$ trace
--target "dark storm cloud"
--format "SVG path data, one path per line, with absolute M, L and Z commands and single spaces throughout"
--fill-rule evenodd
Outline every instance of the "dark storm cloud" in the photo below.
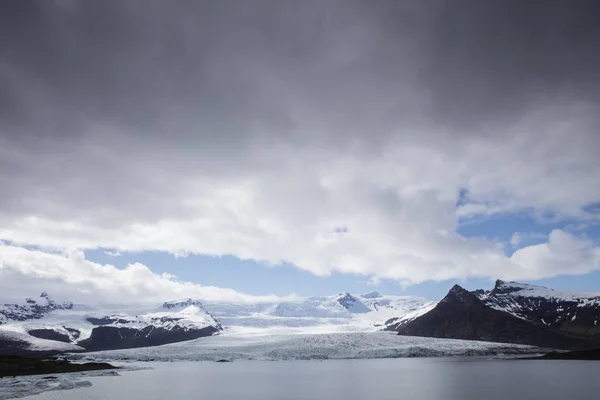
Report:
M 330 130 L 361 130 L 386 131 L 411 119 L 427 118 L 451 125 L 517 115 L 532 102 L 544 102 L 560 96 L 578 100 L 597 101 L 600 33 L 600 5 L 594 1 L 418 1 L 408 2 L 386 1 L 101 1 L 24 1 L 3 3 L 0 17 L 2 134 L 50 135 L 79 134 L 92 119 L 146 131 L 174 134 L 201 120 L 202 131 L 218 131 L 227 142 L 242 138 L 250 120 L 281 133 L 293 131 L 295 118 L 313 119 L 313 126 Z
M 480 126 L 494 126 L 497 133 L 536 107 L 565 102 L 587 102 L 597 108 L 600 62 L 600 25 L 595 23 L 600 7 L 595 1 L 348 1 L 344 0 L 280 1 L 32 1 L 4 2 L 0 7 L 0 135 L 4 149 L 1 163 L 5 186 L 13 189 L 4 193 L 5 208 L 24 206 L 17 193 L 34 190 L 61 178 L 67 190 L 52 188 L 36 194 L 52 197 L 55 192 L 99 200 L 108 187 L 132 194 L 131 185 L 154 166 L 155 171 L 213 173 L 246 173 L 248 163 L 273 168 L 267 157 L 253 155 L 253 149 L 279 144 L 293 147 L 310 146 L 341 152 L 357 142 L 378 152 L 397 131 L 418 131 L 420 126 L 442 125 L 452 138 L 481 133 Z M 76 192 L 89 178 L 99 183 L 92 191 Z M 136 195 L 154 198 L 166 188 L 159 186 Z M 125 171 L 115 180 L 111 169 Z
M 597 22 L 600 17 L 600 3 L 593 1 L 460 1 L 456 2 L 443 2 L 429 28 L 431 32 L 431 45 L 426 50 L 430 56 L 424 72 L 425 79 L 433 90 L 432 94 L 437 100 L 431 114 L 445 122 L 454 119 L 472 121 L 505 116 L 518 116 L 530 107 L 558 100 L 598 102 L 600 92 L 600 81 L 597 77 L 597 72 L 600 68 L 600 26 Z
M 253 148 L 283 142 L 293 147 L 308 144 L 343 150 L 354 138 L 377 149 L 395 131 L 432 123 L 453 127 L 452 135 L 463 135 L 473 123 L 497 124 L 499 120 L 519 118 L 533 102 L 555 102 L 559 96 L 594 102 L 598 94 L 599 32 L 597 2 L 448 1 L 333 1 L 31 1 L 25 0 L 0 4 L 0 135 L 4 149 L 1 162 L 4 187 L 12 188 L 2 196 L 5 207 L 23 207 L 19 192 L 34 190 L 62 178 L 68 190 L 48 189 L 36 195 L 48 197 L 61 191 L 72 197 L 87 196 L 76 189 L 91 178 L 99 184 L 87 194 L 97 202 L 109 188 L 131 194 L 131 180 L 149 169 L 148 162 L 165 163 L 177 159 L 180 171 L 244 171 L 244 160 L 251 156 Z M 116 182 L 109 168 L 125 171 Z M 154 191 L 137 194 L 156 199 Z

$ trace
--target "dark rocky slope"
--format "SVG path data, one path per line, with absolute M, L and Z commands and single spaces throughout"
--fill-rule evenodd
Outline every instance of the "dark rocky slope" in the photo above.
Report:
M 579 335 L 600 338 L 600 295 L 592 293 L 564 291 L 533 285 L 497 280 L 493 289 L 489 291 L 480 290 L 473 292 L 487 305 L 495 309 L 505 311 L 513 315 L 545 326 L 549 328 Z
M 211 336 L 220 331 L 216 327 L 210 326 L 198 329 L 184 329 L 178 326 L 168 329 L 153 326 L 149 326 L 139 329 L 126 327 L 112 326 L 100 326 L 93 329 L 90 337 L 84 340 L 78 342 L 78 345 L 89 351 L 122 349 L 155 346 L 196 339 L 202 337 Z
M 44 339 L 58 341 L 66 343 L 69 343 L 73 340 L 69 336 L 53 329 L 38 328 L 40 329 L 32 329 L 27 332 L 34 337 Z
M 398 333 L 402 335 L 460 339 L 522 344 L 531 345 L 548 348 L 565 349 L 587 349 L 595 346 L 590 341 L 584 338 L 551 329 L 516 317 L 508 313 L 494 309 L 488 306 L 474 294 L 455 284 L 448 294 L 434 309 L 398 328 Z

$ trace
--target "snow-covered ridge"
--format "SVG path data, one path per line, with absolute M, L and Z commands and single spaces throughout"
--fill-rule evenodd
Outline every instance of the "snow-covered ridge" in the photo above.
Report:
M 293 301 L 270 303 L 246 303 L 242 304 L 209 302 L 205 302 L 206 308 L 228 329 L 249 328 L 258 329 L 303 328 L 307 331 L 322 331 L 328 327 L 332 331 L 338 331 L 346 326 L 346 331 L 371 331 L 384 329 L 387 321 L 393 318 L 400 318 L 431 303 L 424 298 L 409 296 L 387 296 L 378 294 L 369 296 L 355 295 L 344 292 L 335 296 L 322 296 L 304 298 Z
M 491 291 L 478 290 L 473 293 L 483 301 L 489 307 L 506 312 L 516 317 L 544 325 L 551 328 L 565 331 L 573 334 L 587 336 L 600 336 L 600 293 L 578 291 L 558 290 L 541 286 L 498 280 Z
M 6 304 L 0 305 L 0 324 L 8 322 L 9 320 L 22 321 L 33 319 L 39 319 L 54 310 L 68 310 L 73 308 L 73 303 L 67 302 L 57 303 L 49 296 L 47 292 L 43 292 L 37 299 L 27 297 L 24 304 Z
M 99 318 L 95 317 L 87 317 L 86 320 L 94 325 L 135 328 L 143 328 L 151 325 L 158 328 L 163 328 L 169 330 L 176 328 L 185 330 L 201 328 L 208 326 L 220 326 L 219 322 L 202 307 L 201 303 L 186 306 L 182 305 L 176 308 L 172 307 L 166 308 L 174 311 L 164 311 L 159 308 L 155 310 L 149 310 L 143 314 L 133 315 L 121 314 Z
M 221 319 L 226 326 L 249 326 L 253 327 L 280 326 L 296 327 L 301 326 L 342 325 L 346 324 L 360 326 L 362 330 L 372 330 L 381 328 L 388 319 L 402 317 L 419 309 L 430 302 L 423 298 L 408 296 L 386 296 L 374 291 L 360 296 L 344 292 L 334 296 L 317 296 L 282 302 L 238 303 L 210 302 L 203 304 L 201 300 L 189 298 L 185 299 L 166 301 L 159 306 L 153 305 L 75 305 L 69 303 L 59 304 L 49 301 L 43 313 L 31 314 L 29 305 L 7 305 L 2 309 L 22 311 L 1 314 L 4 322 L 17 321 L 25 321 L 44 317 L 44 321 L 56 320 L 83 319 L 95 326 L 104 325 L 134 326 L 149 323 L 168 326 L 177 317 L 179 321 L 189 319 L 182 314 L 200 315 L 199 320 L 205 320 L 211 324 L 218 324 Z M 45 292 L 41 299 L 48 298 Z
M 56 303 L 44 292 L 38 301 L 26 299 L 23 305 L 8 304 L 1 307 L 3 323 L 0 327 L 0 341 L 4 341 L 4 346 L 18 346 L 20 350 L 32 351 L 51 350 L 62 351 L 69 350 L 73 351 L 94 348 L 119 348 L 161 344 L 213 334 L 222 330 L 220 323 L 204 309 L 200 301 L 190 299 L 182 301 L 168 301 L 159 305 L 74 305 L 70 303 Z
M 561 312 L 566 307 L 587 307 L 600 308 L 600 293 L 579 291 L 558 290 L 541 286 L 497 280 L 494 288 L 490 291 L 484 291 L 480 290 L 473 292 L 486 304 L 491 307 L 499 310 L 508 312 L 516 316 L 523 318 L 522 312 L 526 310 L 531 311 L 543 308 L 547 308 L 549 303 L 555 304 L 557 312 Z
M 534 297 L 550 299 L 554 299 L 562 301 L 580 302 L 585 301 L 586 303 L 592 301 L 600 302 L 600 293 L 592 292 L 578 291 L 558 290 L 541 286 L 520 283 L 518 282 L 507 282 L 498 280 L 493 290 L 480 297 L 484 299 L 490 296 L 507 295 L 527 297 Z
M 366 313 L 372 311 L 357 298 L 346 292 L 337 295 L 336 301 L 345 309 L 352 313 Z
M 202 302 L 199 300 L 194 300 L 190 298 L 186 299 L 180 300 L 167 301 L 163 303 L 162 307 L 166 309 L 182 308 L 186 308 L 192 306 L 202 307 Z

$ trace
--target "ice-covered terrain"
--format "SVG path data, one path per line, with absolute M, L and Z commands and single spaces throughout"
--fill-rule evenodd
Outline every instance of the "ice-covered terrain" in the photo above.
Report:
M 219 324 L 212 317 L 196 304 L 190 304 L 177 307 L 166 308 L 154 305 L 137 305 L 109 306 L 103 305 L 95 306 L 75 305 L 69 310 L 55 310 L 38 319 L 8 322 L 0 326 L 0 332 L 5 331 L 20 332 L 24 334 L 35 329 L 51 329 L 76 341 L 88 338 L 94 326 L 124 326 L 132 328 L 142 328 L 149 325 L 171 329 L 176 324 L 183 327 L 202 327 Z M 79 334 L 73 334 L 73 330 L 77 330 Z
M 82 351 L 83 348 L 73 343 L 66 343 L 59 341 L 44 339 L 35 337 L 29 334 L 26 329 L 24 324 L 12 324 L 0 328 L 0 347 L 5 346 L 6 342 L 15 345 L 19 344 L 22 348 L 34 352 L 61 351 Z
M 346 292 L 335 296 L 309 297 L 295 301 L 270 303 L 247 303 L 239 304 L 227 303 L 205 302 L 205 306 L 222 324 L 227 329 L 237 330 L 241 328 L 261 329 L 290 327 L 305 328 L 307 332 L 311 332 L 327 330 L 358 331 L 372 331 L 384 329 L 387 322 L 393 318 L 402 318 L 408 315 L 413 318 L 427 311 L 434 303 L 420 297 L 406 296 L 383 296 L 376 292 L 371 292 L 364 295 L 353 295 Z
M 429 310 L 435 303 L 419 297 L 403 296 L 384 296 L 376 292 L 371 292 L 364 295 L 353 295 L 345 292 L 338 295 L 302 298 L 292 301 L 244 303 L 204 302 L 191 299 L 164 302 L 160 305 L 131 305 L 115 304 L 87 305 L 55 302 L 44 292 L 38 300 L 27 299 L 23 305 L 9 304 L 1 307 L 0 341 L 30 351 L 61 351 L 94 350 L 149 346 L 194 339 L 198 337 L 216 333 L 224 329 L 233 333 L 247 333 L 277 330 L 288 330 L 305 333 L 378 331 L 389 326 L 390 321 L 409 320 Z
M 222 330 L 221 325 L 205 310 L 200 302 L 192 300 L 169 301 L 162 304 L 136 305 L 81 305 L 69 303 L 57 304 L 44 292 L 38 301 L 27 299 L 25 305 L 9 304 L 2 306 L 3 322 L 0 326 L 0 349 L 15 348 L 29 352 L 42 351 L 76 351 L 86 349 L 134 347 L 175 341 L 179 338 L 194 338 Z
M 119 376 L 120 374 L 112 369 L 107 371 L 98 371 L 78 372 L 59 374 L 39 375 L 23 376 L 11 378 L 0 378 L 0 400 L 19 398 L 31 396 L 45 392 L 49 392 L 76 389 L 84 387 L 89 387 L 92 385 L 88 378 L 96 377 Z M 141 367 L 128 366 L 123 370 L 139 370 L 145 368 Z M 63 398 L 63 393 L 56 394 L 56 398 Z
M 100 361 L 112 360 L 127 361 L 171 361 L 268 360 L 344 359 L 460 356 L 541 353 L 541 349 L 528 346 L 448 339 L 442 339 L 399 336 L 391 332 L 343 332 L 310 334 L 287 331 L 279 332 L 274 330 L 268 335 L 264 331 L 256 333 L 246 332 L 230 333 L 162 346 L 139 349 L 118 350 L 88 353 L 73 355 L 76 359 Z

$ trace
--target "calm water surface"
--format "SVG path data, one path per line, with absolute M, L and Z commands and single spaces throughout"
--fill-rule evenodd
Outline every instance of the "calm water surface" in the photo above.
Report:
M 27 399 L 103 399 L 126 400 L 177 399 L 183 400 L 212 399 L 236 400 L 325 399 L 363 400 L 368 399 L 435 399 L 452 400 L 475 399 L 497 400 L 516 399 L 600 399 L 600 362 L 588 361 L 553 361 L 497 360 L 466 358 L 413 358 L 405 359 L 307 361 L 286 361 L 270 362 L 250 361 L 227 363 L 197 362 L 147 363 L 155 369 L 125 372 L 119 377 L 102 377 L 88 378 L 94 386 L 72 390 L 48 392 Z

